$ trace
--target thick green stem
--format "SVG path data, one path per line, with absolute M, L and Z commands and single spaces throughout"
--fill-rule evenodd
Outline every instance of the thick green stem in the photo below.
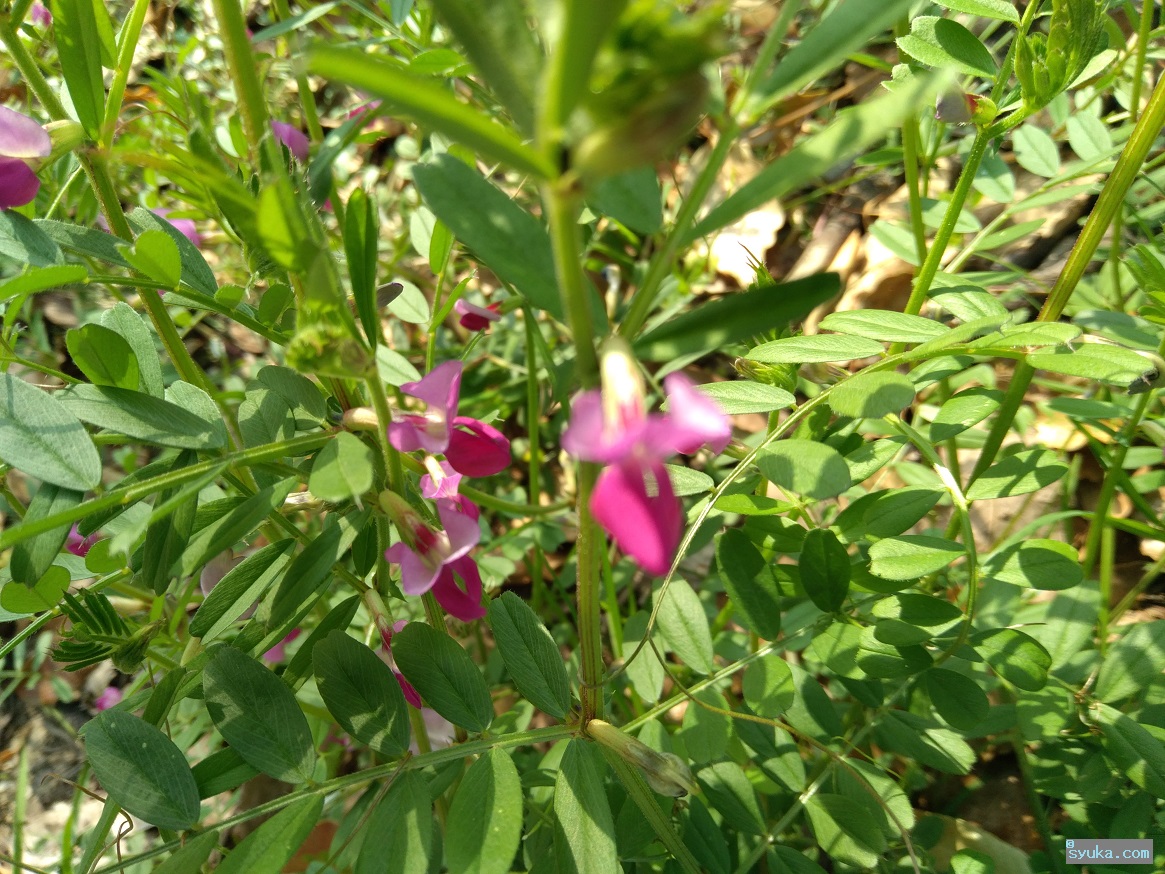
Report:
M 1079 282 L 1144 162 L 1165 121 L 1165 76 L 1158 82 L 1146 106 L 1103 188 L 1095 206 L 1068 257 L 1064 267 L 1037 317 L 1037 321 L 1057 321 Z M 970 479 L 969 486 L 992 464 L 1030 385 L 1035 370 L 1024 360 L 1016 367 L 1006 396 L 993 424 Z

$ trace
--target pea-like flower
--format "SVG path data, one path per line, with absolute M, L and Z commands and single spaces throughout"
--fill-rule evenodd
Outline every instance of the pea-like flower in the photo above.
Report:
M 458 299 L 455 303 L 453 309 L 459 316 L 459 325 L 471 331 L 479 331 L 488 327 L 490 323 L 498 321 L 501 317 L 499 313 L 500 305 L 496 303 L 483 307 L 468 302 L 463 299 Z
M 665 377 L 664 386 L 668 396 L 667 413 L 647 414 L 645 407 L 645 393 L 638 367 L 626 349 L 612 345 L 602 358 L 602 390 L 582 392 L 572 402 L 571 419 L 562 439 L 563 448 L 580 459 L 606 464 L 596 483 L 589 502 L 591 513 L 617 544 L 647 572 L 658 575 L 666 574 L 676 553 L 683 528 L 683 510 L 669 480 L 664 460 L 676 453 L 690 454 L 705 444 L 720 453 L 731 438 L 730 422 L 714 401 L 699 392 L 687 377 L 677 373 Z
M 449 361 L 438 366 L 420 380 L 402 385 L 401 391 L 423 403 L 423 410 L 395 411 L 388 429 L 389 442 L 399 451 L 406 452 L 421 450 L 431 454 L 444 454 L 452 468 L 459 473 L 474 477 L 488 476 L 500 472 L 511 462 L 509 441 L 495 428 L 478 420 L 457 415 L 462 367 L 460 361 Z
M 29 117 L 8 108 L 0 106 L 0 208 L 19 207 L 31 202 L 39 190 L 40 182 L 33 168 L 34 164 L 49 156 L 52 150 L 52 141 L 42 126 Z
M 307 161 L 309 154 L 310 143 L 306 135 L 293 125 L 284 122 L 272 121 L 271 125 L 273 132 L 279 141 L 285 146 L 298 161 L 303 162 Z

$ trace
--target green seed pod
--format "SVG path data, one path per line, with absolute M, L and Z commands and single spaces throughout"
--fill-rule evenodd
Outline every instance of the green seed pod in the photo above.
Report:
M 690 769 L 684 761 L 674 754 L 658 752 L 603 720 L 592 719 L 586 725 L 585 731 L 591 738 L 617 754 L 627 762 L 640 770 L 644 778 L 654 791 L 662 795 L 680 797 L 698 791 Z

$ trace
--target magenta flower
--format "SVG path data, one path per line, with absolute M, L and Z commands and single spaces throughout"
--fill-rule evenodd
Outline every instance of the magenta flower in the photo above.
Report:
M 443 566 L 432 590 L 437 601 L 447 613 L 464 622 L 469 622 L 485 616 L 487 611 L 482 602 L 483 584 L 477 564 L 471 556 L 466 555 Z
M 459 511 L 476 521 L 480 515 L 480 509 L 467 498 L 459 493 L 459 486 L 463 475 L 455 471 L 447 461 L 439 462 L 431 456 L 425 458 L 425 464 L 429 472 L 420 478 L 421 495 L 431 500 L 443 500 L 452 502 Z
M 189 219 L 169 219 L 170 210 L 166 208 L 156 208 L 151 210 L 155 214 L 167 221 L 196 247 L 201 247 L 202 243 L 202 239 L 193 220 Z
M 112 708 L 121 702 L 123 698 L 123 694 L 120 688 L 113 686 L 107 686 L 97 697 L 93 704 L 93 709 L 99 712 Z
M 39 189 L 40 182 L 33 169 L 33 163 L 50 155 L 52 148 L 50 137 L 43 127 L 30 118 L 6 107 L 0 106 L 0 209 L 22 206 L 33 201 Z
M 30 18 L 34 24 L 43 29 L 49 28 L 52 24 L 53 19 L 50 11 L 41 2 L 34 2 L 29 10 L 29 14 Z
M 460 316 L 459 324 L 468 330 L 477 331 L 487 328 L 490 323 L 500 320 L 499 309 L 501 305 L 496 303 L 485 307 L 475 305 L 459 298 L 454 305 L 454 311 Z
M 498 473 L 510 463 L 510 443 L 497 429 L 475 419 L 457 416 L 462 366 L 460 361 L 450 361 L 437 366 L 421 380 L 401 385 L 402 392 L 423 402 L 423 411 L 395 411 L 388 430 L 389 442 L 401 452 L 423 450 L 431 454 L 444 454 L 455 471 L 468 476 L 480 477 Z
M 580 459 L 607 464 L 597 481 L 589 502 L 591 513 L 619 547 L 648 572 L 659 576 L 669 571 L 683 530 L 683 510 L 669 480 L 664 460 L 677 452 L 690 453 L 706 444 L 721 452 L 732 435 L 729 420 L 712 400 L 698 392 L 688 378 L 676 373 L 664 379 L 669 401 L 667 414 L 647 414 L 642 381 L 635 362 L 625 350 L 613 350 L 604 355 L 602 365 L 602 391 L 585 391 L 572 402 L 571 420 L 562 438 L 562 446 Z
M 74 555 L 82 557 L 86 556 L 92 546 L 100 537 L 95 533 L 86 538 L 81 536 L 78 527 L 75 523 L 66 538 L 65 547 L 67 551 Z
M 308 160 L 310 143 L 306 135 L 293 125 L 277 121 L 272 121 L 271 126 L 275 135 L 299 162 L 304 162 Z
M 401 564 L 401 586 L 406 594 L 421 595 L 434 587 L 446 566 L 467 555 L 480 540 L 480 529 L 476 521 L 462 513 L 451 502 L 439 501 L 437 505 L 439 517 L 444 530 L 435 532 L 410 508 L 398 514 L 398 527 L 402 540 L 386 550 L 386 560 Z
M 285 659 L 285 650 L 286 646 L 300 636 L 302 629 L 296 628 L 290 632 L 278 643 L 270 649 L 262 656 L 263 660 L 273 664 L 281 662 Z
M 422 700 L 416 689 L 400 672 L 395 669 L 391 651 L 391 640 L 393 635 L 401 630 L 408 624 L 406 620 L 399 620 L 390 627 L 383 625 L 379 628 L 383 647 L 387 655 L 387 660 L 392 667 L 392 672 L 396 679 L 407 702 L 419 710 L 424 706 Z

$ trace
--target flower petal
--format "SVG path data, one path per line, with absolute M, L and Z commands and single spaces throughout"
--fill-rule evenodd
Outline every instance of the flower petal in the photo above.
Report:
M 189 219 L 169 219 L 170 210 L 165 208 L 157 208 L 150 211 L 169 222 L 172 226 L 187 238 L 191 243 L 197 247 L 201 247 L 202 243 L 202 239 L 193 220 Z
M 443 558 L 442 564 L 448 564 L 466 555 L 480 540 L 481 530 L 476 520 L 459 511 L 454 502 L 441 500 L 437 502 L 438 514 L 450 544 L 450 551 L 447 557 Z
M 468 302 L 463 299 L 459 299 L 455 302 L 453 310 L 460 316 L 459 324 L 468 330 L 476 331 L 485 329 L 490 323 L 498 321 L 500 317 L 497 311 L 498 305 L 494 304 L 489 307 L 482 307 Z
M 442 476 L 439 482 L 435 483 L 433 476 L 429 473 L 422 475 L 420 479 L 421 494 L 427 499 L 446 499 L 451 500 L 458 496 L 458 490 L 462 474 L 456 472 L 447 461 L 439 462 L 439 468 L 442 472 Z
M 433 593 L 437 601 L 447 613 L 464 622 L 469 622 L 485 616 L 487 611 L 482 602 L 483 586 L 479 570 L 474 560 L 467 555 L 444 567 L 433 588 Z M 464 590 L 457 584 L 457 577 L 460 577 Z
M 44 128 L 34 120 L 14 110 L 0 106 L 0 156 L 7 158 L 46 158 L 51 152 L 51 140 Z
M 643 440 L 648 423 L 647 419 L 630 424 L 626 427 L 608 428 L 604 413 L 601 393 L 595 389 L 578 394 L 572 401 L 570 421 L 563 434 L 561 442 L 566 451 L 583 460 L 604 463 L 620 462 L 629 456 L 637 445 Z
M 445 455 L 453 469 L 466 476 L 481 477 L 497 474 L 511 464 L 510 442 L 500 431 L 485 423 L 472 418 L 459 416 L 454 421 Z
M 298 161 L 303 162 L 307 160 L 309 156 L 310 143 L 306 135 L 292 124 L 272 120 L 271 126 L 275 135 L 288 149 Z
M 656 575 L 666 574 L 674 558 L 683 529 L 683 513 L 681 504 L 675 495 L 663 464 L 657 461 L 645 463 L 630 461 L 622 464 L 609 466 L 599 476 L 590 500 L 591 512 L 600 525 L 609 533 L 621 550 L 628 554 L 647 572 Z
M 685 454 L 691 454 L 703 445 L 708 445 L 717 455 L 724 450 L 731 438 L 731 421 L 714 401 L 699 391 L 688 377 L 679 373 L 673 373 L 665 378 L 664 383 L 668 396 L 668 410 L 666 418 L 672 427 L 671 438 L 676 451 Z
M 397 543 L 387 549 L 384 557 L 390 562 L 401 564 L 401 588 L 406 594 L 415 595 L 423 594 L 431 589 L 442 567 L 440 564 L 430 567 L 411 549 L 403 543 Z
M 399 671 L 393 670 L 394 677 L 395 676 L 407 702 L 415 708 L 419 710 L 423 707 L 422 699 L 416 689 L 412 685 Z
M 0 209 L 22 206 L 33 201 L 40 186 L 39 178 L 22 159 L 0 157 Z

